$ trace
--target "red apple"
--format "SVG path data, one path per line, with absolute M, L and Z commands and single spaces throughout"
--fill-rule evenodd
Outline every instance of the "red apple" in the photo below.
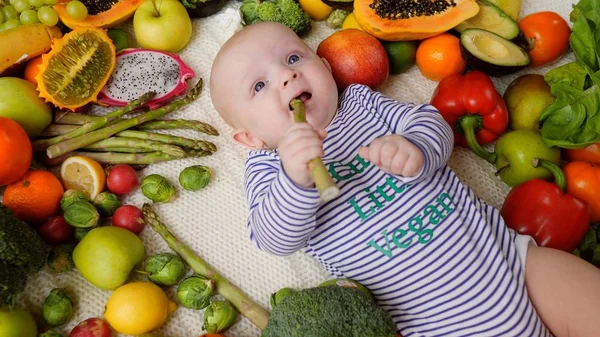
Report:
M 112 331 L 108 325 L 104 320 L 97 318 L 90 318 L 78 324 L 70 333 L 69 337 L 112 337 L 113 335 Z
M 351 84 L 356 83 L 366 85 L 374 89 L 381 85 L 387 80 L 389 72 L 389 61 L 384 46 L 380 43 L 378 39 L 361 30 L 355 29 L 344 29 L 336 32 L 321 42 L 317 49 L 317 54 L 327 60 L 331 66 L 333 76 L 340 91 L 342 91 Z

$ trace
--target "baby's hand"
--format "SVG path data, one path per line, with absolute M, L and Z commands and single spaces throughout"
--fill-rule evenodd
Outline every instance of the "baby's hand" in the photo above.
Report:
M 423 165 L 423 153 L 419 148 L 405 138 L 399 135 L 388 135 L 374 140 L 369 147 L 362 147 L 359 151 L 359 155 L 388 173 L 405 177 L 415 176 L 420 171 Z
M 288 130 L 279 144 L 278 148 L 282 164 L 285 171 L 292 181 L 301 186 L 305 187 L 309 187 L 313 185 L 314 181 L 308 168 L 308 162 L 317 157 L 323 156 L 323 140 L 326 135 L 326 130 L 315 130 L 309 123 L 294 123 Z

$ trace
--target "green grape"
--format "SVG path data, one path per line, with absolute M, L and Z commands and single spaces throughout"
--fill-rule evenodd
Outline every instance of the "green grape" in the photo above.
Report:
M 5 29 L 6 30 L 11 29 L 17 27 L 21 25 L 21 22 L 17 19 L 11 19 L 9 20 L 3 24 Z
M 29 4 L 34 7 L 37 8 L 39 8 L 44 5 L 43 0 L 28 0 Z
M 25 11 L 20 14 L 20 22 L 24 25 L 28 25 L 33 24 L 41 22 L 38 20 L 37 13 L 35 10 L 30 9 Z
M 3 12 L 1 10 L 0 12 L 0 24 L 3 22 L 4 18 Z
M 76 0 L 72 0 L 67 4 L 66 9 L 67 14 L 73 19 L 77 21 L 80 21 L 85 20 L 88 14 L 88 11 L 85 5 L 81 2 Z
M 46 5 L 53 5 L 57 3 L 59 1 L 57 0 L 43 0 L 43 3 Z
M 21 13 L 25 11 L 30 9 L 31 6 L 30 5 L 28 0 L 16 0 L 14 6 L 14 7 L 17 11 L 17 12 Z
M 38 9 L 37 16 L 39 21 L 45 25 L 50 26 L 55 26 L 58 22 L 59 19 L 57 14 L 54 10 L 53 8 L 46 6 L 42 6 L 42 7 Z
M 9 5 L 2 8 L 2 12 L 4 16 L 4 19 L 7 21 L 11 19 L 18 19 L 18 13 L 14 7 L 15 6 Z
M 9 0 L 10 5 L 14 5 L 15 0 Z

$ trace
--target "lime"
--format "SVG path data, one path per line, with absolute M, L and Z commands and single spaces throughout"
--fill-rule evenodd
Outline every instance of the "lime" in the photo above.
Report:
M 129 36 L 127 32 L 121 29 L 115 28 L 110 28 L 106 31 L 108 35 L 115 45 L 116 51 L 119 51 L 130 47 L 130 41 Z
M 403 41 L 389 42 L 381 41 L 385 49 L 389 59 L 390 69 L 390 74 L 399 74 L 404 72 L 411 68 L 415 63 L 417 46 L 414 41 Z

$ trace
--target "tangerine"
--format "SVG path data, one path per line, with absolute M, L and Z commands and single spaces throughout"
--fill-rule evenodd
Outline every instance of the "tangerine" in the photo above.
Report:
M 39 56 L 35 58 L 28 61 L 26 66 L 24 70 L 24 74 L 23 78 L 28 81 L 32 83 L 37 87 L 38 82 L 37 81 L 36 77 L 39 72 L 39 67 L 42 63 L 42 58 L 43 57 Z
M 3 204 L 12 211 L 17 218 L 29 223 L 35 223 L 42 222 L 51 216 L 56 215 L 60 209 L 60 201 L 64 192 L 63 186 L 56 176 L 48 171 L 42 170 L 29 170 L 23 177 L 14 183 L 7 186 L 3 198 Z
M 16 122 L 10 118 L 0 117 L 0 186 L 8 185 L 13 183 L 23 176 L 27 172 L 32 160 L 32 146 L 26 131 Z
M 458 38 L 448 33 L 444 33 L 424 40 L 418 47 L 416 55 L 416 62 L 418 67 L 423 75 L 430 80 L 439 82 L 444 78 L 450 75 L 462 73 L 466 67 L 466 62 L 461 54 L 460 46 L 460 42 Z

